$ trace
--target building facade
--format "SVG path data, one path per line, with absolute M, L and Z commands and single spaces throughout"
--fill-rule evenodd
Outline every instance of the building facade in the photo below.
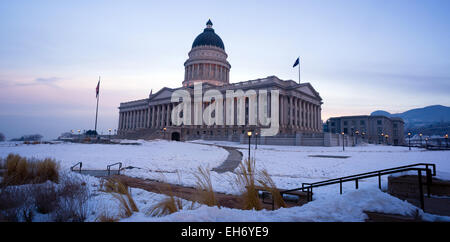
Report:
M 224 96 L 227 91 L 247 90 L 266 90 L 268 94 L 267 102 L 267 112 L 270 116 L 272 110 L 270 106 L 271 90 L 279 90 L 279 133 L 275 136 L 280 139 L 286 139 L 289 144 L 296 141 L 299 145 L 299 136 L 319 139 L 323 138 L 321 114 L 322 99 L 319 94 L 310 83 L 297 83 L 291 80 L 282 80 L 274 76 L 253 80 L 234 83 L 230 83 L 229 75 L 231 66 L 227 59 L 227 55 L 223 42 L 212 27 L 212 23 L 209 19 L 203 32 L 195 39 L 188 55 L 189 57 L 184 64 L 185 68 L 184 79 L 181 87 L 175 88 L 165 87 L 155 93 L 151 93 L 148 98 L 121 103 L 119 109 L 118 135 L 122 138 L 137 139 L 151 139 L 160 138 L 176 140 L 211 139 L 237 141 L 246 142 L 241 139 L 246 131 L 252 130 L 256 133 L 266 127 L 259 124 L 251 125 L 249 121 L 249 99 L 245 98 L 245 124 L 237 125 L 236 119 L 233 125 L 173 125 L 171 116 L 174 109 L 179 103 L 171 101 L 172 94 L 178 90 L 188 91 L 194 101 L 194 84 L 201 84 L 203 93 L 212 89 L 220 91 Z M 237 109 L 235 105 L 233 117 L 237 118 Z M 205 108 L 211 103 L 205 102 L 201 107 Z M 224 107 L 224 119 L 227 114 Z M 226 108 L 226 103 L 224 99 L 223 104 Z
M 403 145 L 405 144 L 404 133 L 404 121 L 400 118 L 391 118 L 384 116 L 376 116 L 362 115 L 360 116 L 354 116 L 332 117 L 326 123 L 327 131 L 331 133 L 339 134 L 343 133 L 352 137 L 358 137 L 362 140 L 369 143 L 378 144 Z

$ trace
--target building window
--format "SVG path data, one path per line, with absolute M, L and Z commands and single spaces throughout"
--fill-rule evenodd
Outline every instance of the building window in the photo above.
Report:
M 377 125 L 382 125 L 382 120 L 377 120 Z
M 398 126 L 395 122 L 393 125 L 393 128 L 397 128 Z
M 361 120 L 360 123 L 360 125 L 365 125 L 365 121 L 363 120 Z
M 354 120 L 352 120 L 352 124 L 353 126 L 356 125 L 356 121 Z
M 346 128 L 344 128 L 344 133 L 347 134 L 348 133 L 348 129 Z
M 335 126 L 335 122 L 332 122 L 331 125 L 333 128 Z
M 349 124 L 348 123 L 347 121 L 344 121 L 344 124 L 345 126 Z

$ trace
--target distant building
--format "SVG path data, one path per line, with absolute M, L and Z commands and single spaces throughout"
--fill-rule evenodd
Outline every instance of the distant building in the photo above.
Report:
M 349 136 L 355 136 L 369 143 L 376 144 L 403 145 L 405 144 L 404 131 L 404 121 L 400 118 L 391 118 L 384 116 L 376 116 L 363 115 L 359 116 L 351 116 L 333 117 L 328 120 L 326 126 L 327 131 L 331 133 L 343 133 Z

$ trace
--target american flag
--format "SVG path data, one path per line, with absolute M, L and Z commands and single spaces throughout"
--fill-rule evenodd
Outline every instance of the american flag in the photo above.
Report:
M 99 92 L 100 81 L 99 79 L 98 84 L 96 88 L 96 98 L 98 98 Z

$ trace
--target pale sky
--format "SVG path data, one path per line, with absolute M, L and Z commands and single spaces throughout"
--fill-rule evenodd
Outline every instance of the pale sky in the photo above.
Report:
M 301 82 L 310 82 L 323 98 L 322 117 L 324 121 L 331 116 L 368 114 L 379 109 L 395 113 L 435 104 L 450 106 L 450 1 L 375 0 L 335 1 L 212 1 L 79 1 L 1 0 L 0 5 L 0 130 L 9 139 L 39 132 L 48 140 L 72 129 L 93 129 L 95 118 L 95 89 L 99 75 L 101 79 L 98 131 L 106 133 L 108 128 L 117 129 L 119 102 L 146 98 L 152 88 L 154 93 L 163 87 L 180 87 L 184 77 L 184 62 L 196 36 L 202 32 L 208 19 L 212 20 L 214 29 L 224 42 L 231 66 L 230 82 L 238 82 L 274 75 L 282 79 L 298 81 L 298 70 L 292 66 L 297 56 L 301 56 Z

